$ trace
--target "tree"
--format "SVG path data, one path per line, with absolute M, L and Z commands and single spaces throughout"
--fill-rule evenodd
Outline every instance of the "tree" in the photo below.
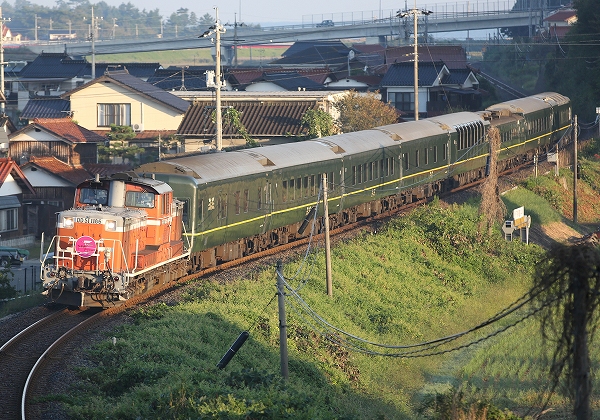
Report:
M 555 342 L 550 371 L 554 390 L 565 375 L 568 389 L 574 402 L 574 414 L 578 420 L 591 420 L 590 398 L 592 389 L 589 353 L 590 342 L 600 323 L 600 315 L 598 309 L 600 302 L 600 249 L 594 242 L 582 242 L 573 246 L 558 244 L 549 251 L 547 260 L 538 266 L 534 284 L 529 295 L 543 310 L 539 313 L 543 337 Z
M 497 156 L 500 150 L 500 130 L 496 127 L 492 127 L 487 134 L 490 151 L 488 164 L 489 170 L 489 174 L 482 185 L 482 198 L 479 213 L 485 217 L 481 220 L 480 231 L 487 226 L 488 234 L 492 235 L 492 229 L 495 222 L 503 220 L 506 213 L 506 207 L 500 196 L 500 191 L 498 183 Z
M 375 127 L 396 123 L 398 119 L 398 115 L 396 109 L 390 105 L 382 102 L 379 98 L 378 92 L 370 92 L 365 95 L 360 94 L 355 91 L 351 91 L 341 99 L 335 102 L 334 106 L 340 114 L 336 122 L 338 127 L 341 132 L 351 132 L 365 130 Z
M 130 140 L 136 137 L 136 135 L 132 128 L 128 126 L 118 126 L 111 123 L 111 131 L 105 136 L 109 139 L 108 144 L 98 146 L 99 161 L 105 163 L 114 163 L 114 158 L 118 157 L 125 161 L 137 162 L 144 149 L 137 146 L 130 146 Z
M 198 21 L 198 25 L 202 27 L 207 26 L 205 27 L 212 26 L 215 22 L 215 18 L 208 13 L 205 13 Z
M 308 109 L 303 115 L 301 121 L 301 125 L 306 129 L 308 133 L 306 137 L 309 139 L 318 138 L 335 134 L 336 130 L 333 118 L 330 114 L 320 109 Z
M 250 135 L 241 121 L 241 113 L 232 107 L 227 107 L 222 114 L 222 120 L 224 124 L 228 124 L 238 131 L 243 138 L 244 138 L 246 142 L 246 146 L 255 147 L 257 143 Z M 211 115 L 213 122 L 216 122 L 216 109 Z
M 13 274 L 10 270 L 10 268 L 2 268 L 0 271 L 0 299 L 7 299 L 14 298 L 17 294 L 15 287 L 10 284 Z

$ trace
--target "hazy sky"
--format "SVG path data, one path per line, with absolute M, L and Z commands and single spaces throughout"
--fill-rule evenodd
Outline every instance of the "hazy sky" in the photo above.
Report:
M 285 0 L 281 1 L 267 0 L 221 0 L 217 2 L 200 2 L 193 0 L 104 0 L 109 4 L 115 6 L 129 2 L 141 10 L 150 10 L 159 9 L 160 13 L 166 18 L 180 8 L 185 8 L 194 13 L 199 17 L 207 13 L 215 15 L 215 6 L 219 11 L 219 17 L 222 23 L 233 23 L 234 19 L 247 23 L 259 23 L 265 26 L 283 24 L 317 23 L 325 19 L 331 19 L 335 21 L 367 20 L 377 18 L 381 11 L 381 17 L 386 18 L 407 6 L 411 10 L 415 5 L 415 0 L 403 0 L 399 2 L 390 0 L 343 0 L 326 1 L 320 0 Z M 468 3 L 470 9 L 474 9 L 478 2 L 484 7 L 489 7 L 490 4 L 511 7 L 515 0 L 482 0 L 436 1 L 418 0 L 417 7 L 435 11 L 440 10 L 449 10 L 453 8 L 464 9 Z M 30 0 L 35 4 L 40 4 L 51 7 L 56 4 L 55 0 Z

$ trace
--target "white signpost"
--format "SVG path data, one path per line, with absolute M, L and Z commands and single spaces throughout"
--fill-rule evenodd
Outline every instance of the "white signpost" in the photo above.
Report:
M 519 234 L 522 240 L 524 240 L 528 245 L 529 239 L 529 230 L 531 223 L 531 216 L 525 215 L 524 211 L 524 207 L 520 207 L 513 210 L 513 220 L 506 220 L 502 228 L 505 235 L 505 240 L 512 240 L 512 236 L 515 230 L 519 229 L 520 230 Z M 524 230 L 525 235 L 522 234 Z

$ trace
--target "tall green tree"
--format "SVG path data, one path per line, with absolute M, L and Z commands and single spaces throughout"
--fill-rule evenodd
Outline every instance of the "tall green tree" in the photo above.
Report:
M 573 113 L 588 121 L 595 118 L 595 108 L 600 105 L 600 64 L 600 44 L 596 42 L 600 25 L 600 2 L 596 0 L 575 0 L 573 5 L 577 12 L 577 21 L 572 27 L 565 38 L 561 40 L 553 40 L 555 44 L 554 59 L 547 62 L 546 67 L 547 86 L 552 87 L 556 90 L 569 96 L 573 101 Z
M 208 27 L 214 24 L 215 22 L 215 18 L 208 13 L 206 13 L 199 19 L 198 24 L 200 26 L 204 28 L 205 26 Z

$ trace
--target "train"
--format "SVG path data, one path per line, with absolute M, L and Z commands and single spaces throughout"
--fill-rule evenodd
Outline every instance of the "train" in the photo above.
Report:
M 422 200 L 484 178 L 490 150 L 487 134 L 491 127 L 499 128 L 501 143 L 498 159 L 499 171 L 518 166 L 550 151 L 571 127 L 570 98 L 554 92 L 547 92 L 500 103 L 476 112 L 460 112 L 298 142 L 232 151 L 186 156 L 139 165 L 134 171 L 88 180 L 77 186 L 73 208 L 57 213 L 56 235 L 51 239 L 48 250 L 53 257 L 42 265 L 41 274 L 44 292 L 52 302 L 74 306 L 105 307 L 120 304 L 157 286 L 208 268 L 306 237 L 311 232 L 301 228 L 303 222 L 320 201 L 321 179 L 326 180 L 329 224 L 332 229 Z M 318 233 L 324 230 L 323 206 L 319 206 L 315 228 Z

